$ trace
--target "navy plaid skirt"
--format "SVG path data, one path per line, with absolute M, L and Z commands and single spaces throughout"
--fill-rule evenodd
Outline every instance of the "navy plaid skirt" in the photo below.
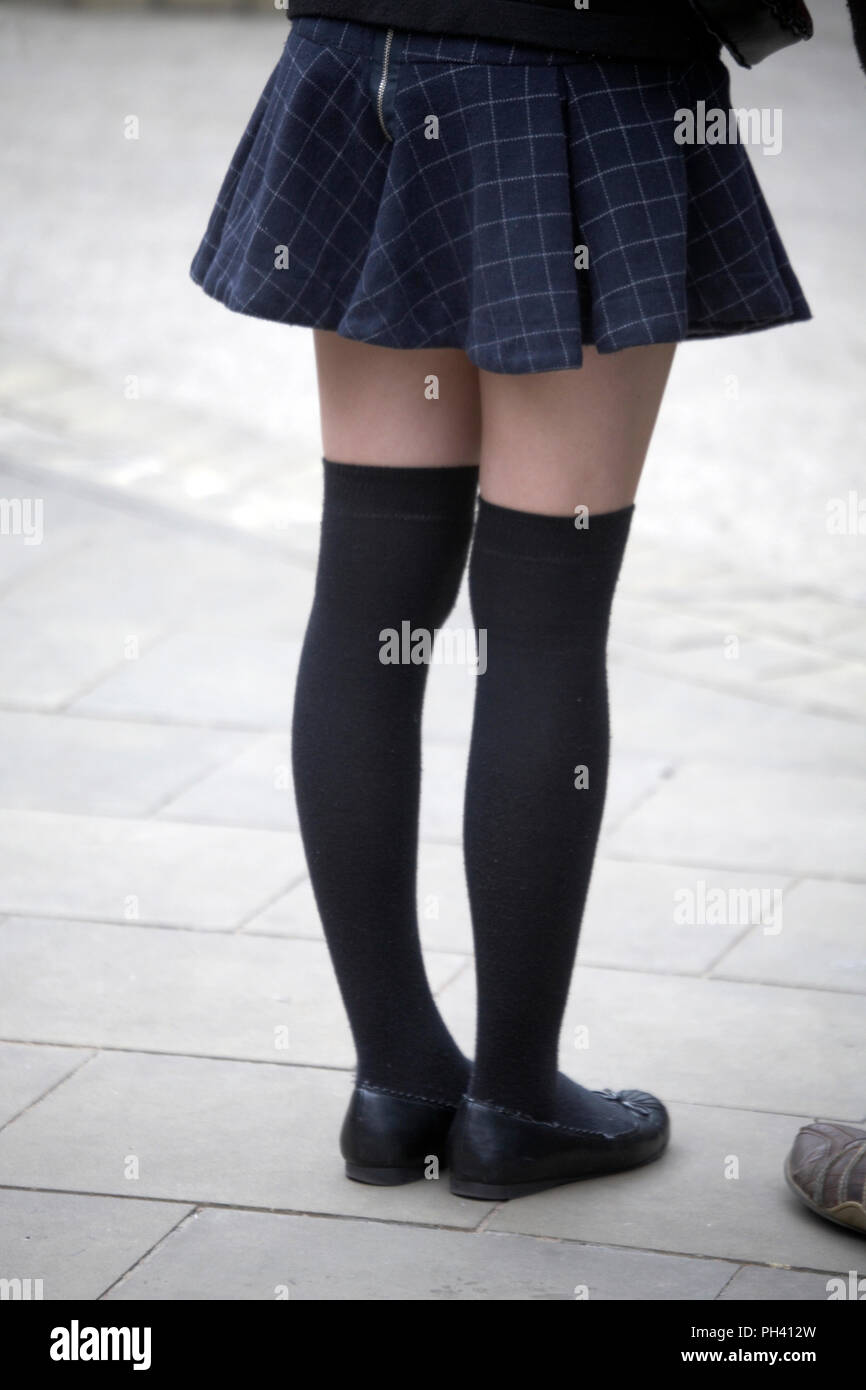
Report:
M 729 71 L 719 58 L 677 64 L 613 60 L 492 40 L 433 35 L 323 18 L 295 18 L 283 50 L 236 149 L 190 271 L 195 283 L 232 310 L 280 322 L 331 329 L 348 338 L 396 348 L 461 348 L 478 367 L 503 374 L 579 368 L 586 342 L 607 353 L 632 345 L 743 333 L 812 317 L 742 143 L 678 144 L 674 138 L 676 112 L 698 106 L 730 110 Z

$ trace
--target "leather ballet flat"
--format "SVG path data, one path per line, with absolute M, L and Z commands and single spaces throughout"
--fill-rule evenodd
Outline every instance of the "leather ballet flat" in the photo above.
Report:
M 451 1192 L 459 1196 L 490 1200 L 507 1200 L 580 1180 L 641 1166 L 658 1158 L 667 1146 L 670 1133 L 670 1119 L 662 1102 L 653 1095 L 635 1090 L 599 1093 L 625 1108 L 631 1123 L 628 1131 L 609 1134 L 599 1130 L 579 1131 L 550 1122 L 539 1121 L 466 1097 L 462 1101 L 450 1130 L 448 1148 Z
M 438 1159 L 438 1169 L 444 1169 L 447 1161 L 446 1141 L 456 1110 L 456 1106 L 424 1099 L 405 1096 L 360 1085 L 355 1087 L 341 1130 L 340 1145 L 347 1177 L 355 1181 L 384 1186 L 398 1185 L 423 1179 L 430 1170 L 430 1159 Z

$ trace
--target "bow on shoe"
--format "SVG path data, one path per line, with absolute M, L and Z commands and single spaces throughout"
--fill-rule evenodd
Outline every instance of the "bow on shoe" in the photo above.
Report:
M 615 1093 L 608 1088 L 594 1092 L 604 1098 L 613 1100 L 636 1113 L 646 1117 L 652 1114 L 650 1110 L 625 1097 L 622 1093 Z

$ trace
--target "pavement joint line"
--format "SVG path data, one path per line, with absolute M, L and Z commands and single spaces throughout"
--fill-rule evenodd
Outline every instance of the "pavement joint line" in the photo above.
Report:
M 9 458 L 0 451 L 0 469 L 26 482 L 49 483 L 78 497 L 137 517 L 160 522 L 185 534 L 192 532 L 229 543 L 240 549 L 260 554 L 265 551 L 307 571 L 315 571 L 315 558 L 312 551 L 287 545 L 285 541 L 263 533 L 248 531 L 234 524 L 135 493 L 128 492 L 90 477 L 62 472 L 32 460 L 27 462 Z M 69 445 L 61 434 L 50 435 L 53 442 L 68 451 Z M 95 448 L 82 451 L 89 456 L 111 457 Z
M 0 1133 L 40 1103 L 59 1087 L 76 1075 L 98 1055 L 98 1049 L 92 1049 L 87 1056 L 83 1057 L 78 1064 L 65 1073 L 42 1092 L 33 1098 L 21 1109 L 0 1125 Z
M 277 891 L 267 902 L 264 907 L 259 906 L 243 917 L 231 931 L 235 934 L 241 933 L 245 927 L 278 903 L 285 896 L 292 893 L 309 879 L 308 873 L 301 871 L 295 879 L 284 888 Z M 267 932 L 249 933 L 251 935 L 260 935 L 277 938 L 285 936 L 285 933 Z M 303 937 L 297 939 L 320 939 L 316 937 Z
M 76 710 L 66 702 L 47 711 L 22 704 L 0 701 L 0 709 L 10 712 L 36 712 L 61 713 L 71 718 L 98 719 L 108 723 L 127 723 L 161 727 L 171 727 L 183 730 L 195 729 L 204 732 L 233 732 L 257 734 L 284 734 L 288 732 L 288 724 L 254 725 L 228 721 L 211 721 L 205 722 L 164 717 L 152 714 L 142 715 L 132 711 L 112 711 Z M 164 640 L 168 636 L 188 636 L 188 629 L 164 634 L 159 640 Z
M 252 736 L 244 747 L 226 755 L 215 757 L 213 761 L 208 763 L 206 770 L 201 770 L 190 775 L 189 779 L 178 787 L 168 792 L 152 806 L 147 814 L 151 818 L 157 817 L 176 801 L 210 777 L 226 770 L 235 762 L 251 753 L 261 741 L 260 737 Z
M 189 924 L 139 920 L 126 921 L 94 915 L 76 916 L 13 906 L 2 909 L 0 925 L 14 919 L 59 922 L 75 926 L 106 926 L 137 931 L 160 930 L 219 938 L 237 937 L 256 938 L 278 941 L 304 941 L 327 945 L 324 935 L 261 930 L 247 931 L 243 929 L 262 912 L 257 911 L 245 920 L 242 927 L 202 927 Z M 858 997 L 865 989 L 845 989 L 835 986 L 822 986 L 817 992 L 815 986 L 781 981 L 712 974 L 695 970 L 652 969 L 647 967 L 638 969 L 616 962 L 608 962 L 598 958 L 579 960 L 575 971 L 590 969 L 676 980 L 700 980 L 708 983 L 719 982 Z M 474 950 L 454 946 L 423 945 L 424 954 L 461 956 L 465 959 L 454 975 L 440 987 L 438 993 L 452 983 L 474 959 Z M 298 882 L 277 894 L 276 901 L 299 885 L 307 876 L 303 874 Z M 759 922 L 745 927 L 742 935 L 747 935 Z M 206 824 L 199 827 L 205 829 L 228 828 Z
M 56 1042 L 45 1040 L 0 1037 L 0 1044 L 40 1047 L 67 1048 L 78 1051 L 85 1050 L 91 1051 L 94 1057 L 106 1054 L 117 1054 L 131 1056 L 164 1057 L 186 1060 L 227 1063 L 254 1066 L 276 1067 L 286 1071 L 298 1070 L 313 1072 L 328 1072 L 353 1077 L 356 1069 L 354 1064 L 342 1067 L 332 1064 L 324 1064 L 296 1061 L 274 1062 L 264 1058 L 248 1058 L 230 1055 L 172 1051 L 143 1048 L 133 1048 L 107 1044 Z
M 651 866 L 675 867 L 691 870 L 695 868 L 751 877 L 762 874 L 788 879 L 797 874 L 808 880 L 849 884 L 855 886 L 866 884 L 866 871 L 862 877 L 855 877 L 848 874 L 837 874 L 810 868 L 806 870 L 764 864 L 761 868 L 746 868 L 732 860 L 711 861 L 706 857 L 692 860 L 684 857 L 673 866 L 669 859 L 651 858 L 644 855 L 635 856 L 621 851 L 616 851 L 603 843 L 600 858 L 619 863 L 641 864 Z M 776 770 L 768 767 L 769 772 Z
M 674 676 L 651 662 L 623 661 L 615 655 L 611 660 L 611 669 L 621 666 L 647 674 L 677 680 L 682 684 L 696 688 L 710 690 L 719 695 L 732 695 L 766 707 L 834 719 L 843 724 L 859 725 L 866 722 L 866 716 L 858 716 L 837 706 L 825 705 L 807 700 L 798 700 L 789 696 L 785 698 L 767 698 L 767 687 L 762 683 L 767 677 L 740 682 L 714 682 L 685 674 L 679 669 Z M 837 662 L 825 669 L 833 670 L 841 665 L 854 666 L 863 663 Z M 827 673 L 824 669 L 816 674 Z M 623 644 L 619 642 L 620 653 Z
M 647 787 L 616 817 L 612 819 L 605 829 L 605 835 L 611 835 L 617 833 L 621 828 L 624 822 L 633 814 L 640 810 L 658 795 L 661 783 L 675 781 L 683 763 L 666 760 L 662 769 L 656 775 L 652 785 Z
M 756 926 L 761 926 L 762 922 L 750 922 L 736 938 L 723 948 L 717 958 L 712 961 L 700 978 L 726 978 L 717 976 L 715 972 L 726 956 L 740 944 L 752 931 Z M 784 884 L 781 890 L 783 902 L 795 888 L 805 881 L 805 875 L 795 875 Z M 863 990 L 866 992 L 866 985 Z
M 738 1268 L 733 1270 L 721 1289 L 716 1293 L 711 1301 L 720 1301 L 724 1292 L 728 1289 L 733 1281 L 737 1276 L 741 1270 L 747 1266 L 741 1265 Z
M 492 1207 L 486 1212 L 482 1216 L 476 1227 L 473 1228 L 473 1233 L 477 1235 L 481 1235 L 485 1233 L 491 1221 L 496 1215 L 507 1207 L 506 1201 L 494 1201 Z
M 24 567 L 19 573 L 10 573 L 6 581 L 0 584 L 0 596 L 5 606 L 10 606 L 10 611 L 14 611 L 14 598 L 15 590 L 32 582 L 35 572 L 41 577 L 62 566 L 66 566 L 77 557 L 79 552 L 86 550 L 89 542 L 80 538 L 76 541 L 71 539 L 61 546 L 59 555 L 55 543 L 49 551 L 43 551 L 35 571 Z M 11 597 L 12 603 L 8 603 Z
M 192 1207 L 195 1211 L 185 1213 L 178 1225 L 192 1216 L 209 1210 L 240 1212 L 258 1215 L 294 1216 L 312 1220 L 351 1222 L 386 1226 L 423 1232 L 437 1230 L 465 1236 L 481 1235 L 502 1236 L 537 1242 L 549 1242 L 611 1254 L 634 1253 L 730 1265 L 734 1266 L 731 1278 L 743 1268 L 815 1275 L 838 1273 L 836 1269 L 755 1261 L 734 1256 L 714 1255 L 644 1246 L 633 1246 L 610 1242 L 584 1241 L 568 1236 L 550 1236 L 545 1234 L 515 1231 L 478 1231 L 477 1227 L 456 1226 L 446 1223 L 386 1218 L 368 1214 L 260 1206 L 234 1203 L 224 1203 L 191 1199 L 63 1188 L 41 1187 L 0 1182 L 0 1191 L 25 1192 L 38 1192 L 52 1195 L 103 1198 L 134 1202 L 138 1201 Z M 505 1203 L 494 1203 L 486 1216 L 491 1220 Z M 714 1301 L 717 1295 L 713 1296 L 702 1301 Z
M 453 954 L 459 954 L 465 957 L 453 972 L 434 992 L 434 997 L 438 999 L 443 993 L 447 989 L 461 977 L 469 968 L 471 957 L 468 953 L 462 952 L 454 952 Z M 441 950 L 432 954 L 452 954 L 446 950 Z
M 0 1044 L 29 1047 L 67 1048 L 74 1051 L 88 1050 L 92 1054 L 86 1061 L 105 1054 L 174 1058 L 181 1060 L 228 1063 L 250 1066 L 276 1067 L 288 1071 L 329 1072 L 354 1078 L 356 1067 L 354 1063 L 344 1066 L 297 1061 L 274 1062 L 268 1059 L 225 1055 L 125 1047 L 119 1045 L 16 1038 L 0 1036 Z M 743 1104 L 686 1099 L 668 1094 L 665 1103 L 693 1108 L 743 1113 L 810 1122 L 816 1122 L 814 1112 L 779 1111 Z M 835 1116 L 832 1122 L 858 1125 L 860 1118 Z M 61 1085 L 68 1078 L 64 1077 L 55 1085 Z
M 70 694 L 64 698 L 56 708 L 57 712 L 63 714 L 67 713 L 70 707 L 91 693 L 107 680 L 127 669 L 134 664 L 120 652 L 117 660 L 111 667 L 104 669 L 93 677 L 85 681 Z M 138 656 L 135 661 L 141 661 L 170 636 L 165 630 L 152 635 L 141 642 Z
M 177 1222 L 161 1236 L 130 1265 L 126 1270 L 96 1296 L 94 1301 L 99 1301 L 105 1298 L 108 1293 L 117 1286 L 145 1260 L 157 1250 L 160 1246 L 180 1229 L 186 1221 L 194 1218 L 199 1209 L 195 1206 L 190 1206 L 188 1210 L 182 1213 Z
M 735 975 L 731 975 L 714 973 L 710 978 L 714 981 L 736 984 L 753 984 L 763 987 L 796 989 L 812 993 L 834 994 L 838 996 L 855 998 L 866 994 L 866 982 L 859 988 L 845 988 L 840 986 L 824 985 L 817 989 L 813 986 L 802 984 L 797 985 L 760 978 L 751 978 L 747 980 Z

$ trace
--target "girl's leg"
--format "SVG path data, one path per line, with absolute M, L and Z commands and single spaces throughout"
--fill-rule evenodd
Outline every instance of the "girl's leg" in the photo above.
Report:
M 464 815 L 465 855 L 476 948 L 478 1019 L 476 1057 L 469 1093 L 473 1099 L 544 1120 L 613 1135 L 634 1125 L 623 1108 L 556 1075 L 558 1040 L 605 798 L 609 736 L 605 654 L 609 613 L 632 515 L 632 504 L 674 352 L 673 345 L 654 345 L 602 356 L 589 347 L 581 370 L 520 376 L 480 373 L 483 428 L 479 509 L 468 573 L 475 628 L 486 630 L 486 670 L 478 676 Z
M 430 632 L 444 623 L 457 595 L 469 546 L 477 488 L 481 420 L 477 370 L 460 351 L 395 351 L 315 331 L 325 478 L 321 537 L 314 601 L 301 655 L 293 714 L 292 751 L 296 797 L 310 877 L 356 1045 L 359 1084 L 457 1105 L 468 1077 L 468 1067 L 440 1017 L 427 982 L 418 937 L 415 881 L 421 762 L 421 716 L 428 665 L 424 662 L 390 664 L 381 658 L 388 630 L 400 634 L 402 623 Z

